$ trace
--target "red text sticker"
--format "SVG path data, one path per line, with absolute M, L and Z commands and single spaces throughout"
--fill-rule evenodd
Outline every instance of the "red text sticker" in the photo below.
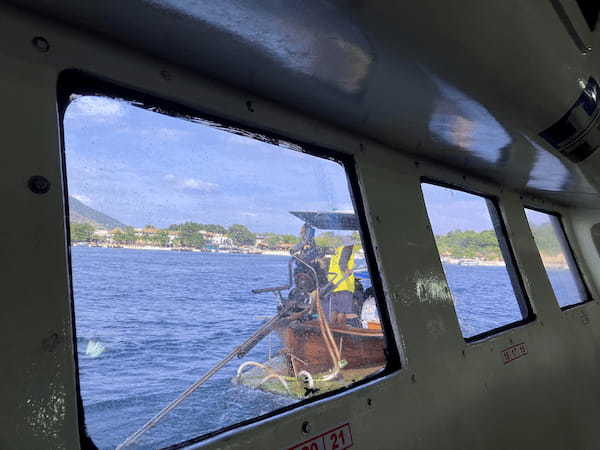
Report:
M 527 348 L 524 342 L 523 343 L 517 344 L 502 350 L 502 357 L 504 364 L 509 363 L 523 356 L 528 354 Z
M 342 450 L 350 448 L 353 444 L 350 423 L 345 424 L 340 426 L 301 443 L 288 448 L 288 450 Z

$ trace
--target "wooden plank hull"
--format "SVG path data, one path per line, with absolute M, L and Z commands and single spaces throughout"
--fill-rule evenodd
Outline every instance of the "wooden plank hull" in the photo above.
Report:
M 294 323 L 287 327 L 283 327 L 278 330 L 282 338 L 286 351 L 290 356 L 290 375 L 294 375 L 294 370 L 297 374 L 300 370 L 306 370 L 312 374 L 324 372 L 332 368 L 332 359 L 328 352 L 317 321 L 310 321 L 299 323 Z M 381 330 L 358 329 L 347 327 L 331 328 L 335 342 L 341 350 L 341 357 L 348 363 L 343 369 L 358 369 L 385 365 L 384 342 Z

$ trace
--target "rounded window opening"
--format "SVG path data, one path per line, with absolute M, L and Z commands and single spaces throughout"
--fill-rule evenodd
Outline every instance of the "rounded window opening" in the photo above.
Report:
M 343 164 L 281 145 L 230 132 L 199 121 L 188 121 L 147 110 L 120 100 L 95 96 L 75 97 L 67 108 L 64 121 L 65 151 L 69 198 L 72 275 L 81 392 L 87 432 L 100 448 L 157 448 L 211 433 L 283 409 L 302 401 L 349 386 L 382 372 L 386 366 L 386 344 L 377 294 L 367 262 L 360 224 Z

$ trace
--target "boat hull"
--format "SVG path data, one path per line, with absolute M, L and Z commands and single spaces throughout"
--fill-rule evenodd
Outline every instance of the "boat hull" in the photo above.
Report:
M 285 352 L 289 361 L 289 375 L 294 376 L 304 369 L 312 374 L 325 372 L 332 368 L 333 363 L 324 341 L 317 320 L 298 323 L 293 323 L 278 330 L 284 344 Z M 345 369 L 352 369 L 371 368 L 385 365 L 384 340 L 381 330 L 366 329 L 346 327 L 331 328 L 332 334 L 341 354 L 341 359 L 346 361 Z

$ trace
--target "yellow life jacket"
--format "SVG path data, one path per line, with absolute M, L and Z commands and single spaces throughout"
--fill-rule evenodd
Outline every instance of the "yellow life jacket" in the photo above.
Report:
M 336 249 L 335 253 L 330 259 L 328 279 L 332 284 L 336 284 L 346 275 L 340 266 L 340 261 L 343 251 L 346 246 L 341 246 Z M 353 273 L 343 280 L 332 292 L 347 291 L 354 293 L 355 289 L 355 278 Z M 351 270 L 355 267 L 354 248 L 353 244 L 351 252 L 347 265 L 347 270 Z

